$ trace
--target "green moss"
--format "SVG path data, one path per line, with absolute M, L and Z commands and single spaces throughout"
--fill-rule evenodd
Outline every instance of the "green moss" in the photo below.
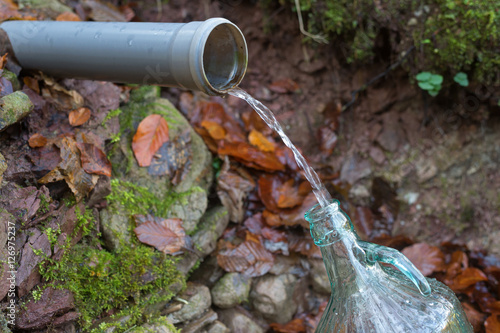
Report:
M 50 201 L 50 197 L 47 197 L 43 194 L 41 194 L 40 197 L 40 205 L 37 212 L 43 214 L 48 212 L 48 209 Z
M 17 91 L 10 94 L 0 98 L 0 130 L 2 130 L 6 127 L 20 120 L 26 116 L 32 111 L 34 107 L 29 98 L 26 94 L 20 91 Z
M 118 116 L 122 113 L 122 110 L 118 108 L 119 109 L 112 110 L 108 112 L 108 113 L 101 123 L 102 126 L 106 128 L 106 123 L 111 119 Z
M 19 81 L 17 77 L 14 73 L 9 71 L 5 69 L 4 68 L 1 74 L 1 77 L 5 78 L 10 81 L 12 85 L 13 91 L 16 91 L 20 89 L 20 85 Z

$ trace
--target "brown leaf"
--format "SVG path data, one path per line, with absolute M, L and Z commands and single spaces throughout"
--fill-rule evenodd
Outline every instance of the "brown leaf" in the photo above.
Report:
M 308 224 L 304 218 L 305 213 L 313 206 L 317 203 L 317 199 L 313 193 L 310 193 L 302 200 L 301 205 L 291 209 L 287 209 L 280 211 L 279 215 L 282 221 L 282 225 L 289 226 L 295 226 L 300 225 L 306 228 L 310 228 Z
M 331 155 L 337 143 L 337 137 L 334 131 L 328 127 L 327 126 L 323 126 L 318 129 L 318 134 L 320 145 L 320 149 L 323 153 L 327 155 Z
M 321 251 L 319 247 L 315 245 L 310 235 L 311 234 L 301 235 L 293 234 L 289 234 L 287 238 L 288 238 L 288 243 L 290 251 L 296 252 L 311 258 L 317 258 L 321 259 L 322 257 Z
M 250 144 L 262 151 L 265 152 L 274 152 L 275 148 L 274 146 L 263 134 L 256 130 L 252 129 L 248 137 Z
M 252 236 L 250 238 L 236 247 L 237 248 L 222 250 L 217 256 L 217 261 L 220 267 L 221 267 L 228 272 L 239 272 L 252 277 L 261 276 L 267 273 L 272 268 L 274 261 L 273 255 L 269 252 L 257 241 Z
M 234 157 L 238 161 L 249 167 L 272 172 L 273 171 L 284 171 L 285 167 L 277 158 L 273 153 L 265 152 L 259 150 L 244 142 L 240 142 L 234 143 L 223 140 L 219 142 L 218 155 L 228 155 Z
M 226 134 L 226 130 L 220 125 L 216 122 L 207 120 L 203 120 L 201 123 L 201 126 L 206 129 L 211 137 L 215 140 L 221 140 L 225 138 Z
M 452 283 L 449 286 L 452 290 L 457 291 L 463 290 L 481 281 L 487 281 L 488 279 L 485 273 L 478 269 L 479 268 L 469 267 L 453 279 Z
M 167 254 L 173 254 L 179 252 L 186 244 L 186 236 L 182 224 L 182 220 L 177 218 L 164 219 L 156 217 L 151 217 L 145 222 L 144 222 L 134 229 L 134 231 L 138 238 L 141 242 L 155 247 L 157 249 Z M 143 216 L 139 216 L 139 218 L 144 218 Z
M 84 171 L 81 164 L 79 151 L 74 140 L 70 137 L 64 136 L 54 143 L 59 147 L 61 160 L 57 167 L 41 178 L 38 182 L 42 184 L 59 181 L 64 179 L 76 197 L 77 201 L 79 201 L 85 197 L 94 187 L 98 180 L 99 176 L 90 174 Z
M 56 21 L 81 21 L 80 17 L 74 13 L 69 11 L 67 11 L 62 13 L 57 16 Z
M 289 78 L 285 79 L 274 81 L 268 88 L 274 92 L 284 94 L 290 92 L 295 92 L 299 90 L 299 86 L 296 82 Z
M 111 163 L 108 159 L 104 152 L 93 144 L 85 143 L 75 143 L 80 151 L 81 155 L 81 160 L 83 169 L 88 173 L 93 174 L 97 174 L 104 175 L 110 177 L 112 172 L 112 167 Z
M 6 53 L 2 56 L 0 56 L 0 69 L 3 69 L 7 61 L 7 59 L 8 53 Z
M 30 137 L 28 142 L 30 147 L 33 148 L 42 147 L 46 145 L 48 141 L 44 136 L 38 133 L 35 133 Z
M 244 204 L 244 200 L 249 192 L 256 186 L 252 178 L 245 177 L 238 173 L 230 170 L 225 162 L 218 178 L 217 185 L 217 194 L 224 206 L 228 209 L 230 220 L 238 223 L 242 221 L 245 213 Z
M 465 269 L 468 268 L 468 258 L 466 254 L 462 251 L 456 251 L 452 253 L 450 261 L 447 266 L 445 279 L 446 281 L 450 281 L 454 278 Z
M 264 135 L 270 135 L 274 132 L 273 131 L 258 114 L 258 113 L 252 110 L 253 111 L 248 111 L 243 113 L 241 116 L 242 121 L 245 125 L 245 129 L 249 132 L 252 130 L 256 130 Z
M 148 174 L 160 176 L 163 175 L 168 175 L 173 185 L 177 185 L 181 182 L 191 169 L 192 154 L 191 147 L 191 131 L 188 129 L 173 139 L 165 142 L 155 154 L 148 169 Z
M 292 208 L 297 206 L 302 203 L 304 197 L 299 195 L 298 188 L 294 184 L 294 179 L 290 179 L 283 183 L 283 184 L 278 190 L 278 195 L 277 206 L 280 208 Z
M 38 80 L 32 77 L 25 76 L 23 79 L 24 84 L 29 88 L 34 91 L 38 94 L 40 94 L 40 89 L 39 85 Z
M 80 107 L 80 108 L 73 110 L 69 113 L 69 121 L 70 125 L 75 127 L 83 124 L 89 120 L 91 115 L 91 110 L 85 107 Z
M 169 131 L 167 121 L 160 115 L 154 114 L 148 116 L 141 121 L 133 138 L 132 145 L 132 149 L 139 165 L 143 167 L 150 165 L 153 157 L 156 152 L 163 144 L 169 140 Z
M 279 242 L 287 242 L 287 237 L 285 232 L 271 228 L 267 227 L 262 227 L 261 232 L 262 237 L 266 239 L 276 243 Z
M 473 327 L 474 328 L 474 332 L 479 332 L 482 327 L 483 324 L 486 317 L 486 315 L 475 309 L 471 304 L 464 302 L 461 303 L 461 304 L 467 317 L 467 318 Z
M 282 185 L 283 183 L 278 175 L 267 174 L 263 174 L 259 177 L 258 184 L 258 192 L 262 202 L 269 211 L 276 213 L 279 211 L 277 202 L 278 190 Z
M 426 243 L 417 243 L 402 250 L 402 252 L 421 272 L 424 276 L 428 276 L 436 271 L 443 271 L 445 268 L 444 255 L 438 247 L 429 245 Z
M 306 332 L 306 328 L 305 326 L 304 319 L 302 318 L 297 318 L 285 324 L 273 323 L 270 324 L 270 326 L 275 332 L 284 333 L 301 333 Z
M 50 171 L 56 168 L 61 161 L 60 152 L 59 148 L 53 144 L 49 144 L 40 148 L 36 148 L 31 151 L 29 157 L 34 166 L 32 167 L 32 171 L 35 172 L 37 177 L 44 175 Z
M 500 321 L 498 317 L 500 317 L 499 316 L 495 314 L 491 316 L 485 321 L 484 327 L 485 326 L 486 333 L 496 333 L 500 332 Z
M 84 3 L 84 7 L 90 11 L 89 17 L 94 21 L 105 22 L 125 22 L 126 20 L 125 16 L 120 11 L 116 6 L 111 3 L 106 2 L 97 0 L 86 0 Z

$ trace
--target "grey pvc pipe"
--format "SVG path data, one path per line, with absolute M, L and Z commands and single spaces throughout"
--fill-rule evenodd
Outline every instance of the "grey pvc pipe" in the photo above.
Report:
M 211 95 L 221 95 L 239 84 L 245 74 L 248 56 L 246 43 L 243 35 L 236 25 L 223 18 L 214 18 L 204 21 L 198 21 L 187 23 L 137 23 L 87 22 L 23 21 L 8 21 L 1 24 L 0 29 L 4 30 L 8 38 L 14 57 L 24 69 L 39 70 L 54 76 L 107 81 L 181 87 L 193 90 L 199 90 Z

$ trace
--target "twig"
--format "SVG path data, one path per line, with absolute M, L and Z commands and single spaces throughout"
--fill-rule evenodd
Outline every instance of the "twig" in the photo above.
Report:
M 351 93 L 352 99 L 346 104 L 342 107 L 341 112 L 345 111 L 348 108 L 356 101 L 358 93 L 367 89 L 367 87 L 368 87 L 381 78 L 385 76 L 391 71 L 400 65 L 415 48 L 414 44 L 407 50 L 402 58 L 398 61 L 392 64 L 383 72 L 379 74 L 371 79 L 358 89 L 354 91 Z
M 295 0 L 295 4 L 297 12 L 297 14 L 299 22 L 299 27 L 302 34 L 314 40 L 315 42 L 327 44 L 328 42 L 324 35 L 318 34 L 315 35 L 308 32 L 304 29 L 303 21 L 300 6 L 300 2 L 299 0 Z

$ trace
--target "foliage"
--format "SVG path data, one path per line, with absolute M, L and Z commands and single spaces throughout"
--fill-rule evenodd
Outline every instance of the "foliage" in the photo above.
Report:
M 454 76 L 454 81 L 462 86 L 467 87 L 469 84 L 468 78 L 466 73 L 460 72 Z
M 439 92 L 440 91 L 442 86 L 443 78 L 441 75 L 428 72 L 420 72 L 416 77 L 419 87 L 424 90 L 428 91 L 428 93 L 432 96 L 436 96 Z

